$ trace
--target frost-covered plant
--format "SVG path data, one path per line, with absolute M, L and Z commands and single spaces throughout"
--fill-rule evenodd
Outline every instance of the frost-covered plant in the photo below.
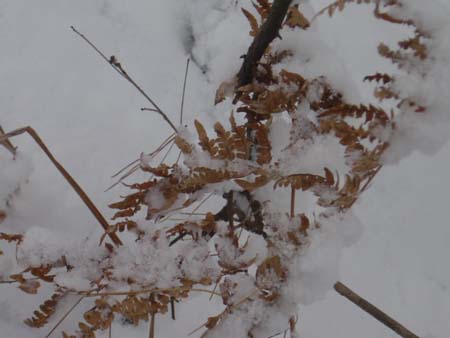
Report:
M 363 80 L 376 84 L 374 95 L 380 102 L 380 106 L 351 102 L 339 87 L 320 72 L 328 65 L 314 62 L 314 58 L 321 59 L 308 29 L 310 24 L 297 5 L 291 6 L 283 23 L 283 34 L 292 29 L 305 36 L 300 51 L 277 42 L 268 47 L 254 70 L 248 83 L 242 83 L 240 77 L 224 82 L 217 91 L 215 104 L 230 112 L 228 124 L 215 122 L 211 132 L 204 121 L 194 121 L 195 133 L 188 127 L 180 129 L 170 137 L 152 154 L 142 156 L 138 165 L 129 169 L 129 173 L 139 170 L 150 175 L 146 181 L 128 185 L 132 192 L 109 207 L 118 210 L 112 219 L 118 222 L 107 226 L 98 246 L 82 242 L 63 245 L 51 234 L 33 227 L 24 236 L 2 234 L 3 239 L 18 242 L 17 258 L 24 271 L 10 277 L 26 292 L 36 293 L 42 281 L 53 285 L 55 292 L 25 324 L 38 328 L 44 326 L 55 312 L 57 303 L 70 293 L 93 301 L 74 335 L 63 333 L 64 337 L 95 337 L 95 331 L 109 329 L 115 317 L 120 316 L 135 324 L 150 320 L 153 325 L 156 313 L 165 313 L 173 303 L 195 292 L 207 292 L 222 299 L 225 310 L 206 319 L 202 337 L 265 337 L 287 330 L 296 337 L 297 305 L 313 302 L 331 288 L 335 281 L 339 249 L 354 240 L 358 222 L 350 210 L 384 164 L 394 162 L 414 150 L 435 151 L 442 141 L 435 129 L 448 122 L 448 103 L 449 75 L 444 71 L 448 65 L 448 20 L 435 13 L 426 13 L 423 1 L 377 0 L 339 0 L 318 13 L 332 15 L 350 3 L 371 4 L 376 19 L 396 25 L 410 27 L 413 34 L 393 47 L 380 42 L 378 53 L 396 66 L 396 72 L 368 74 Z M 258 0 L 254 7 L 259 18 L 247 10 L 243 10 L 251 26 L 251 35 L 256 37 L 272 9 L 270 1 Z M 156 155 L 174 143 L 182 156 L 174 163 L 153 164 Z M 120 232 L 129 232 L 126 241 L 114 240 L 115 246 L 105 241 L 106 236 L 117 239 Z M 213 206 L 205 209 L 208 200 L 215 200 Z

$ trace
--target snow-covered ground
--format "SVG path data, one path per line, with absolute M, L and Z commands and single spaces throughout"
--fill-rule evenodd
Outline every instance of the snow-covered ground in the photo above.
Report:
M 32 126 L 105 214 L 112 215 L 106 205 L 120 196 L 121 188 L 105 193 L 105 189 L 113 182 L 110 177 L 115 171 L 138 157 L 141 152 L 153 150 L 171 131 L 157 114 L 140 110 L 147 102 L 102 61 L 69 27 L 73 25 L 95 42 L 108 55 L 116 55 L 127 70 L 174 120 L 178 120 L 185 65 L 188 55 L 194 58 L 190 68 L 185 107 L 185 120 L 187 124 L 199 113 L 210 111 L 217 86 L 236 72 L 251 38 L 248 34 L 248 24 L 232 0 L 136 0 L 127 2 L 116 0 L 44 0 L 33 2 L 25 0 L 0 0 L 0 125 L 7 131 L 27 125 Z M 416 152 L 396 165 L 384 168 L 353 210 L 363 222 L 364 232 L 358 243 L 345 251 L 340 265 L 341 280 L 422 337 L 443 338 L 450 336 L 450 220 L 449 143 L 431 157 Z M 26 135 L 11 140 L 20 150 L 17 163 L 10 164 L 10 154 L 0 148 L 0 194 L 16 187 L 10 185 L 11 177 L 19 177 L 23 183 L 9 202 L 8 217 L 0 226 L 0 232 L 22 232 L 34 225 L 75 239 L 81 233 L 98 238 L 102 231 L 80 200 L 39 149 Z M 393 333 L 331 290 L 324 300 L 300 308 L 300 336 L 310 338 L 335 337 L 397 337 Z M 359 10 L 350 8 L 341 18 L 322 19 L 317 28 L 327 42 L 357 75 L 364 74 L 366 65 L 376 63 L 368 47 L 386 32 L 371 26 L 372 21 L 357 16 Z M 28 329 L 22 322 L 34 309 L 43 296 L 30 297 L 8 285 L 0 285 L 0 337 L 44 337 L 47 332 Z M 208 315 L 216 313 L 219 305 L 208 301 L 206 296 L 196 296 L 189 302 L 177 306 L 177 321 L 173 322 L 168 318 L 158 318 L 156 332 L 158 338 L 184 337 L 203 322 Z M 113 336 L 144 337 L 147 329 L 115 326 Z M 0 277 L 13 273 L 13 264 L 0 256 Z M 71 329 L 79 310 L 67 319 L 61 327 Z M 312 1 L 316 10 L 329 1 Z M 352 19 L 361 23 L 356 31 L 349 23 Z M 450 11 L 450 0 L 441 1 Z

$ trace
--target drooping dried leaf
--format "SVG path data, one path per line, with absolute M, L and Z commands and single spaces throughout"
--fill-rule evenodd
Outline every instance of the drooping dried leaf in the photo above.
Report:
M 308 19 L 300 12 L 298 8 L 298 4 L 295 5 L 290 7 L 288 11 L 287 16 L 285 23 L 285 25 L 286 25 L 292 28 L 298 27 L 303 29 L 307 29 L 310 25 L 310 23 Z
M 255 37 L 257 34 L 259 30 L 259 26 L 257 21 L 256 19 L 250 12 L 243 8 L 241 8 L 242 11 L 246 17 L 249 22 L 251 29 L 250 33 L 249 31 L 250 36 Z
M 279 279 L 283 279 L 287 276 L 281 262 L 281 258 L 278 256 L 273 256 L 266 259 L 257 267 L 256 276 L 257 279 L 261 278 L 265 275 L 269 274 L 273 272 Z
M 67 295 L 67 292 L 61 289 L 57 289 L 51 297 L 50 299 L 46 300 L 39 306 L 39 310 L 34 311 L 34 316 L 23 321 L 25 324 L 31 327 L 38 328 L 42 327 L 48 323 L 49 319 L 53 316 L 56 311 L 56 307 L 61 300 Z
M 26 280 L 17 287 L 26 293 L 31 294 L 37 294 L 38 288 L 39 290 L 40 285 L 39 281 L 35 280 Z
M 314 185 L 327 184 L 327 179 L 323 177 L 318 175 L 306 174 L 293 174 L 279 179 L 274 183 L 274 188 L 281 187 L 285 187 L 289 186 L 296 190 L 301 190 L 305 191 L 311 189 Z
M 3 233 L 4 232 L 0 233 L 0 240 L 4 240 L 10 243 L 13 242 L 17 242 L 15 243 L 20 244 L 21 243 L 23 239 L 23 235 L 19 234 L 11 234 Z M 0 222 L 1 220 L 1 213 L 0 214 Z M 1 209 L 0 211 L 1 212 Z
M 232 95 L 236 86 L 236 78 L 235 78 L 231 81 L 225 81 L 221 83 L 216 91 L 214 104 L 216 105 L 221 102 L 225 100 L 225 98 Z
M 215 154 L 214 153 L 213 147 L 208 137 L 205 129 L 201 123 L 197 120 L 194 121 L 195 127 L 197 131 L 199 139 L 199 144 L 202 148 L 204 150 L 211 154 Z
M 252 2 L 252 3 L 254 7 L 258 12 L 261 18 L 261 21 L 264 21 L 266 19 L 270 12 L 272 4 L 267 0 L 255 0 L 257 1 L 257 5 L 255 2 Z
M 215 327 L 220 319 L 220 315 L 216 316 L 213 316 L 208 318 L 207 321 L 204 326 L 209 329 L 211 329 Z
M 246 181 L 248 180 L 236 179 L 234 180 L 237 184 L 245 190 L 250 191 L 252 191 L 261 187 L 265 185 L 269 182 L 269 178 L 267 176 L 261 175 L 262 176 L 257 176 L 254 181 L 255 182 Z
M 184 154 L 191 154 L 192 152 L 192 145 L 188 143 L 188 142 L 179 136 L 177 134 L 174 141 L 177 146 L 181 151 Z
M 364 81 L 366 81 L 373 82 L 371 81 L 379 82 L 383 82 L 383 84 L 386 84 L 392 81 L 393 79 L 391 75 L 384 73 L 374 73 L 376 74 L 366 76 L 364 77 Z

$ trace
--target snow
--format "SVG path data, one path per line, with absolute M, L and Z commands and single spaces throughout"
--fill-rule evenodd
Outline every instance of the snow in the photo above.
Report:
M 35 5 L 23 0 L 0 0 L 0 77 L 0 124 L 7 131 L 27 125 L 35 128 L 55 155 L 74 176 L 106 215 L 112 215 L 106 206 L 124 191 L 120 187 L 108 193 L 103 192 L 111 183 L 110 175 L 145 152 L 153 149 L 172 132 L 156 114 L 138 111 L 147 103 L 91 51 L 68 27 L 72 24 L 94 41 L 109 55 L 115 54 L 124 66 L 161 106 L 173 121 L 177 122 L 186 57 L 192 57 L 185 108 L 185 123 L 191 125 L 194 117 L 213 123 L 229 119 L 230 105 L 212 108 L 215 88 L 236 73 L 251 38 L 248 34 L 248 23 L 240 11 L 240 6 L 249 7 L 249 0 L 235 5 L 235 1 L 169 0 L 123 2 L 116 0 L 41 1 Z M 383 169 L 354 209 L 354 214 L 338 221 L 339 229 L 326 225 L 312 233 L 308 250 L 292 263 L 297 269 L 285 293 L 301 300 L 299 328 L 301 337 L 396 337 L 393 333 L 329 289 L 338 278 L 421 336 L 435 338 L 450 336 L 449 318 L 450 312 L 449 152 L 448 135 L 448 93 L 441 92 L 448 86 L 448 56 L 437 50 L 443 70 L 436 67 L 431 74 L 436 83 L 412 95 L 439 98 L 429 121 L 406 119 L 400 123 L 400 130 L 413 139 L 401 135 L 387 162 L 396 164 Z M 60 272 L 56 278 L 59 284 L 82 290 L 88 287 L 88 277 L 99 272 L 95 260 L 104 254 L 97 244 L 102 230 L 78 198 L 37 147 L 26 135 L 11 140 L 21 150 L 15 161 L 0 147 L 0 209 L 7 208 L 7 218 L 0 226 L 0 232 L 25 232 L 25 239 L 18 254 L 20 264 L 38 265 L 64 256 L 84 271 Z M 310 75 L 332 50 L 346 61 L 347 68 L 334 63 L 322 71 L 334 85 L 346 89 L 345 96 L 354 101 L 369 93 L 357 91 L 358 74 L 371 73 L 365 68 L 370 59 L 370 67 L 386 66 L 379 58 L 372 60 L 373 51 L 366 45 L 374 45 L 386 31 L 376 30 L 372 20 L 354 15 L 365 11 L 350 5 L 341 17 L 321 18 L 312 32 L 301 36 L 288 32 L 278 46 L 292 45 L 307 60 L 314 47 L 320 47 L 319 58 L 308 64 L 293 60 L 291 64 Z M 122 248 L 115 258 L 124 269 L 115 271 L 117 278 L 138 277 L 142 283 L 152 283 L 147 278 L 155 275 L 170 284 L 178 274 L 190 273 L 193 280 L 210 273 L 205 244 L 196 247 L 188 243 L 179 248 L 179 256 L 165 256 L 167 243 L 159 242 L 152 248 L 146 239 Z M 43 332 L 32 331 L 21 323 L 39 303 L 36 299 L 27 298 L 10 286 L 0 285 L 0 336 L 35 337 Z M 177 306 L 178 317 L 175 323 L 158 316 L 156 337 L 185 336 L 209 317 L 224 308 L 206 295 Z M 228 337 L 234 329 L 236 338 L 247 325 L 259 325 L 258 337 L 268 336 L 287 327 L 281 307 L 268 310 L 257 302 L 234 314 L 234 320 L 218 327 L 217 337 Z M 313 148 L 294 150 L 308 159 L 305 172 L 337 162 L 339 149 L 330 149 L 325 138 Z M 1 242 L 5 255 L 0 256 L 0 278 L 20 268 L 14 265 L 14 247 Z M 121 327 L 115 323 L 112 336 L 143 337 L 147 328 Z M 430 12 L 436 19 L 430 29 L 442 29 L 447 11 Z M 409 94 L 416 89 L 417 78 L 398 79 Z M 251 251 L 261 259 L 269 253 L 251 239 Z M 363 24 L 357 32 L 347 23 L 350 17 Z M 252 292 L 244 287 L 237 296 L 237 301 Z M 412 1 L 407 3 L 413 13 L 421 1 Z M 181 270 L 163 262 L 178 262 L 182 256 Z M 70 327 L 74 314 L 63 323 L 62 328 Z M 313 1 L 315 9 L 328 1 Z M 448 43 L 448 30 L 439 36 Z M 405 150 L 405 143 L 414 142 L 414 148 Z M 81 246 L 86 256 L 75 256 Z M 315 40 L 318 35 L 325 41 L 319 46 Z M 442 0 L 444 6 L 450 9 L 450 1 Z M 355 76 L 346 76 L 349 66 Z M 11 206 L 5 206 L 12 193 Z M 427 155 L 412 152 L 417 148 Z
M 32 165 L 30 159 L 23 153 L 19 152 L 14 156 L 11 154 L 3 152 L 0 158 L 0 164 L 2 169 L 0 173 L 0 182 L 2 183 L 0 189 L 0 210 L 5 210 L 11 207 L 14 196 L 19 193 L 21 186 L 26 183 L 32 171 Z

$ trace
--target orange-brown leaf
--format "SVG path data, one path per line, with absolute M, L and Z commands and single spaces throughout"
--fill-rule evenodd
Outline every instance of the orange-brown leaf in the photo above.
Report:
M 249 22 L 251 28 L 250 35 L 250 36 L 255 37 L 257 34 L 259 30 L 258 22 L 257 21 L 255 17 L 248 11 L 243 8 L 241 8 L 241 9 L 243 13 L 246 17 Z
M 285 24 L 292 28 L 299 27 L 303 29 L 309 28 L 310 24 L 310 23 L 308 19 L 300 12 L 298 8 L 298 3 L 297 5 L 290 7 L 287 14 L 287 18 L 285 22 Z

